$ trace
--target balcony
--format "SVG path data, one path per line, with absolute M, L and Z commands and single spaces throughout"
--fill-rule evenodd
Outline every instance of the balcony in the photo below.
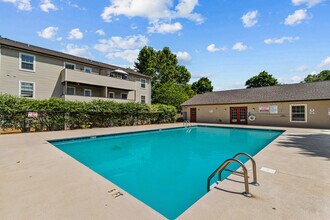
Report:
M 131 91 L 135 90 L 135 82 L 106 76 L 89 73 L 68 69 L 63 69 L 61 73 L 61 77 L 62 83 L 65 82 L 72 82 L 85 84 L 92 85 L 108 87 Z
M 123 103 L 130 102 L 134 102 L 134 100 L 124 99 L 113 99 L 101 97 L 91 97 L 87 96 L 71 95 L 62 95 L 62 98 L 67 101 L 78 101 L 87 102 L 95 100 L 98 100 L 111 101 Z

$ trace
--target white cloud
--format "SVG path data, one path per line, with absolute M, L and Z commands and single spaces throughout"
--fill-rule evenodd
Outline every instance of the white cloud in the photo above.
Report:
M 245 14 L 241 17 L 241 19 L 245 28 L 248 28 L 252 27 L 257 24 L 258 20 L 257 19 L 258 15 L 258 11 L 256 10 L 254 11 L 250 11 Z
M 312 7 L 322 2 L 324 0 L 292 0 L 292 3 L 297 6 L 304 4 L 305 4 L 309 7 Z
M 128 50 L 118 51 L 110 53 L 109 53 L 105 56 L 110 59 L 118 58 L 123 59 L 127 61 L 132 64 L 135 62 L 138 56 L 140 50 L 139 49 L 135 49 L 133 50 Z
M 243 51 L 248 49 L 248 47 L 246 44 L 245 46 L 243 42 L 238 42 L 234 44 L 232 48 L 234 50 L 239 51 Z
M 304 65 L 298 67 L 294 70 L 297 72 L 303 72 L 307 70 L 308 70 L 308 66 Z
M 87 58 L 92 58 L 92 56 L 90 52 L 89 51 L 88 52 L 89 48 L 88 46 L 84 46 L 80 47 L 74 44 L 67 44 L 66 48 L 63 50 L 62 51 L 62 52 L 70 54 L 76 56 Z
M 188 52 L 184 51 L 178 51 L 176 54 L 177 58 L 179 62 L 179 63 L 184 64 L 189 64 L 192 58 L 190 54 Z
M 152 25 L 154 26 L 148 27 L 148 33 L 158 33 L 163 34 L 170 33 L 174 33 L 178 31 L 182 30 L 182 26 L 181 23 L 178 22 L 171 24 L 164 23 L 160 24 L 157 22 Z
M 209 78 L 214 76 L 214 74 L 210 73 L 193 73 L 192 75 L 191 73 L 191 78 L 198 79 L 204 77 L 205 77 Z
M 78 29 L 80 28 L 74 28 L 76 29 L 72 29 L 69 33 L 69 34 L 68 38 L 71 39 L 77 39 L 79 40 L 83 38 L 83 33 Z
M 307 12 L 307 9 L 299 9 L 301 10 L 297 10 L 292 14 L 291 14 L 285 19 L 284 24 L 287 25 L 293 26 L 301 23 L 305 20 L 311 19 Z
M 133 63 L 136 59 L 141 48 L 148 44 L 148 40 L 145 36 L 141 35 L 135 35 L 131 36 L 123 37 L 118 36 L 112 37 L 108 39 L 100 39 L 98 44 L 96 44 L 93 48 L 103 53 L 106 53 L 106 57 L 111 58 L 109 59 L 119 58 L 123 59 L 131 63 Z
M 110 0 L 110 5 L 104 8 L 103 12 L 101 15 L 102 19 L 107 22 L 111 22 L 114 17 L 122 15 L 129 17 L 140 17 L 147 18 L 151 22 L 162 21 L 162 23 L 166 23 L 163 21 L 170 21 L 177 18 L 183 18 L 191 20 L 199 24 L 204 22 L 203 17 L 199 14 L 194 12 L 195 7 L 198 5 L 198 0 L 179 0 L 179 2 L 175 7 L 172 0 L 115 0 Z
M 206 49 L 210 52 L 214 52 L 227 50 L 226 49 L 226 47 L 218 48 L 217 48 L 215 44 L 211 44 L 209 45 L 208 45 Z
M 274 38 L 265 39 L 264 42 L 264 43 L 269 44 L 283 44 L 285 42 L 289 42 L 291 43 L 300 39 L 299 37 L 290 37 L 292 36 L 288 37 Z
M 290 83 L 298 83 L 304 80 L 304 77 L 302 76 L 294 76 L 290 78 Z
M 318 66 L 320 68 L 322 68 L 330 66 L 330 57 L 328 57 L 324 59 Z
M 40 7 L 41 10 L 48 13 L 50 11 L 48 10 L 52 10 L 54 11 L 59 9 L 50 1 L 52 0 L 41 0 Z
M 17 9 L 21 11 L 31 11 L 32 9 L 31 3 L 30 0 L 0 0 L 0 1 L 8 3 L 10 3 L 14 4 Z
M 103 29 L 100 29 L 96 31 L 97 34 L 101 36 L 105 36 L 106 35 Z
M 313 71 L 308 74 L 306 75 L 315 75 L 319 74 L 315 71 Z
M 47 39 L 54 39 L 55 35 L 56 37 L 57 31 L 60 29 L 57 27 L 49 26 L 51 27 L 48 27 L 44 29 L 39 32 L 37 32 L 39 37 L 41 37 Z M 59 37 L 58 39 L 60 39 Z

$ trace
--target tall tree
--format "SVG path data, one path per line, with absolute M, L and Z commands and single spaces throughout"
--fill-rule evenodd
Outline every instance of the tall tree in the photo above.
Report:
M 176 80 L 177 76 L 177 71 L 176 69 L 178 61 L 176 55 L 172 53 L 169 47 L 164 47 L 163 50 L 159 50 L 157 53 L 158 62 L 157 65 L 157 70 L 159 74 L 158 78 L 160 82 L 164 83 L 169 81 Z
M 192 84 L 192 90 L 197 94 L 202 94 L 208 92 L 212 92 L 213 90 L 212 82 L 206 77 L 203 77 L 201 78 L 197 81 Z
M 157 57 L 157 53 L 152 47 L 144 46 L 139 53 L 137 60 L 139 62 L 135 62 L 135 68 L 140 72 L 152 77 L 152 78 L 156 79 L 157 75 L 157 61 L 158 63 Z
M 184 85 L 188 83 L 191 77 L 191 74 L 190 73 L 185 66 L 179 65 L 177 66 L 176 67 L 176 80 L 178 84 L 183 85 Z
M 251 77 L 251 78 L 247 80 L 245 85 L 249 88 L 261 87 L 270 86 L 278 85 L 279 84 L 276 78 L 275 79 L 272 75 L 265 71 L 263 71 L 259 73 L 259 75 Z
M 303 82 L 312 82 L 323 81 L 330 80 L 330 70 L 324 70 L 322 71 L 318 74 L 314 75 L 310 74 L 305 78 Z
M 175 106 L 179 111 L 181 108 L 181 104 L 185 101 L 192 97 L 194 93 L 190 88 L 188 85 L 182 86 L 178 85 L 175 81 L 167 81 L 169 82 L 161 83 L 157 84 L 157 85 L 154 90 L 152 95 L 152 99 L 153 103 L 157 103 L 170 105 Z
M 190 73 L 185 66 L 178 65 L 178 61 L 176 55 L 172 53 L 169 47 L 164 47 L 162 50 L 156 51 L 153 48 L 145 46 L 139 53 L 137 62 L 135 63 L 135 67 L 139 72 L 144 73 L 152 77 L 152 103 L 171 104 L 180 109 L 183 102 L 192 97 L 195 94 L 188 83 L 191 77 Z

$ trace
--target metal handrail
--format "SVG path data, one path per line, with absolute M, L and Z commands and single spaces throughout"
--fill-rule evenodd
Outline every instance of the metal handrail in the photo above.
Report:
M 218 173 L 218 181 L 221 181 L 221 174 L 224 169 L 230 164 L 233 162 L 237 163 L 242 167 L 244 175 L 245 190 L 246 191 L 242 194 L 248 197 L 252 197 L 252 194 L 250 194 L 249 190 L 248 173 L 246 168 L 242 162 L 236 159 L 232 158 L 230 159 L 228 159 L 224 162 L 208 177 L 207 182 L 207 192 L 211 191 L 210 190 L 210 182 L 213 177 Z
M 189 120 L 185 120 L 183 123 L 183 126 L 187 127 L 191 127 L 192 125 Z
M 249 158 L 249 160 L 251 160 L 253 168 L 253 182 L 250 184 L 257 186 L 261 185 L 257 182 L 257 174 L 256 163 L 254 159 L 249 154 L 245 153 L 239 153 L 237 154 L 232 158 L 236 159 L 241 156 L 245 156 Z

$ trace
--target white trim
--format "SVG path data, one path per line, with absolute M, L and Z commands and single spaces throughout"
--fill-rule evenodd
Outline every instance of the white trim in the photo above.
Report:
M 20 80 L 19 83 L 19 94 L 18 95 L 21 99 L 21 83 L 32 83 L 33 85 L 33 98 L 32 96 L 31 99 L 35 99 L 35 89 L 36 91 L 35 86 L 36 85 L 35 82 L 25 81 Z M 22 97 L 25 98 L 29 98 L 31 97 Z
M 22 52 L 19 52 L 19 70 L 23 71 L 32 72 L 36 72 L 36 56 L 34 55 Z M 22 61 L 21 56 L 23 55 L 32 56 L 33 58 L 33 70 L 26 69 L 22 68 Z
M 93 73 L 93 71 L 92 67 L 88 67 L 84 66 L 84 72 L 87 73 Z M 86 72 L 86 69 L 90 69 L 90 72 Z
M 74 66 L 74 70 L 76 70 L 76 64 L 68 62 L 64 62 L 64 69 L 66 66 L 66 64 L 73 65 Z
M 121 95 L 121 99 L 124 99 L 123 98 L 122 95 L 125 94 L 127 95 L 127 99 L 125 99 L 123 100 L 128 100 L 128 93 L 126 92 L 122 92 Z
M 307 104 L 290 104 L 290 110 L 289 108 L 290 118 L 290 122 L 297 123 L 307 123 L 308 120 L 307 119 L 308 113 L 307 115 L 308 110 L 307 108 Z M 305 121 L 292 121 L 292 106 L 305 106 Z
M 72 95 L 76 95 L 76 88 L 73 86 L 67 86 L 66 95 L 70 95 L 72 94 L 68 94 L 68 88 L 73 88 L 74 90 L 74 94 Z
M 115 99 L 115 92 L 108 92 L 109 98 L 111 99 Z M 113 98 L 110 97 L 110 94 L 113 94 Z
M 88 97 L 92 97 L 92 89 L 84 89 L 84 96 Z M 90 91 L 90 96 L 86 96 L 85 93 L 85 91 Z
M 146 85 L 147 83 L 146 79 L 140 78 L 140 88 L 145 89 L 146 89 Z M 144 80 L 144 83 L 145 87 L 142 87 L 142 80 Z

